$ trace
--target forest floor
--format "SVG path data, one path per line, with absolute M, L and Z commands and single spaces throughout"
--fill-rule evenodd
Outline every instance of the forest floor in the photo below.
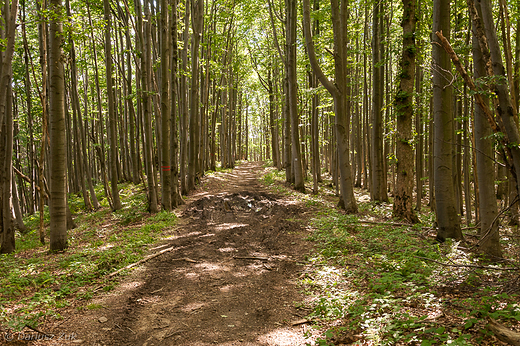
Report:
M 171 249 L 145 263 L 126 277 L 114 290 L 93 298 L 88 306 L 99 306 L 103 308 L 78 310 L 75 306 L 61 313 L 65 320 L 42 326 L 46 333 L 56 335 L 55 344 L 116 345 L 305 345 L 303 317 L 307 314 L 298 309 L 298 303 L 304 299 L 298 287 L 298 279 L 303 267 L 303 256 L 308 252 L 310 243 L 305 240 L 309 232 L 305 226 L 313 208 L 302 207 L 301 201 L 270 193 L 258 180 L 262 167 L 259 163 L 245 163 L 230 172 L 203 178 L 202 185 L 176 213 L 180 216 L 172 239 L 157 247 L 154 252 Z M 54 345 L 53 341 L 40 341 L 45 345 Z M 65 340 L 71 335 L 73 340 Z
M 27 220 L 31 232 L 17 237 L 17 253 L 0 257 L 0 345 L 96 345 L 170 345 L 191 346 L 216 345 L 295 346 L 320 345 L 507 345 L 494 335 L 502 333 L 518 339 L 520 328 L 520 279 L 518 267 L 520 260 L 520 238 L 517 229 L 502 226 L 503 263 L 489 263 L 474 254 L 478 239 L 473 225 L 464 230 L 466 239 L 460 242 L 449 240 L 442 244 L 435 242 L 434 216 L 426 206 L 419 215 L 422 224 L 412 226 L 393 220 L 391 203 L 373 203 L 364 190 L 355 189 L 360 213 L 350 216 L 335 207 L 337 196 L 329 180 L 324 179 L 318 195 L 297 193 L 284 184 L 284 173 L 260 163 L 245 162 L 233 169 L 207 173 L 198 187 L 174 213 L 162 212 L 151 216 L 146 211 L 146 197 L 142 186 L 121 185 L 123 210 L 111 213 L 100 187 L 103 209 L 92 212 L 82 211 L 81 197 L 70 196 L 70 203 L 77 216 L 78 228 L 69 232 L 70 247 L 64 254 L 50 254 L 37 240 L 37 216 Z M 138 263 L 130 269 L 123 268 Z

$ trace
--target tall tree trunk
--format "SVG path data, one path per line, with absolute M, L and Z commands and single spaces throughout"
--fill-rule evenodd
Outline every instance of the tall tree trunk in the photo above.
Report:
M 437 239 L 442 242 L 447 238 L 463 239 L 460 227 L 459 215 L 455 203 L 455 191 L 452 178 L 453 163 L 452 156 L 453 123 L 452 102 L 452 87 L 449 83 L 450 78 L 446 75 L 451 73 L 451 62 L 449 56 L 439 44 L 432 44 L 432 51 L 434 68 L 433 79 L 433 113 L 435 130 L 434 131 L 434 181 L 437 220 L 438 229 L 437 234 Z M 446 37 L 450 38 L 450 0 L 434 0 L 433 27 L 433 32 L 442 31 Z M 438 38 L 434 36 L 434 42 L 439 42 Z
M 492 132 L 483 109 L 479 105 L 475 105 L 475 129 L 476 161 L 478 173 L 479 199 L 479 204 L 481 208 L 480 217 L 480 236 L 485 236 L 484 241 L 481 242 L 479 250 L 488 255 L 495 257 L 501 257 L 501 252 L 499 240 L 498 225 L 495 219 L 498 212 L 495 194 L 495 188 L 494 179 L 489 178 L 494 176 L 493 145 L 491 136 Z M 486 63 L 479 46 L 477 38 L 473 37 L 473 57 L 475 74 L 475 78 L 486 76 Z M 488 98 L 483 95 L 484 102 L 489 103 Z
M 415 73 L 415 56 L 416 52 L 415 35 L 416 25 L 415 0 L 403 0 L 403 6 L 404 10 L 401 25 L 403 28 L 403 46 L 399 86 L 395 100 L 395 106 L 397 114 L 396 157 L 397 155 L 397 185 L 394 194 L 393 216 L 404 219 L 417 224 L 419 220 L 413 208 L 413 201 L 412 194 L 414 182 L 413 177 L 413 168 L 412 125 L 414 112 L 413 109 L 413 97 Z
M 381 39 L 383 26 L 383 14 L 381 13 L 382 3 L 377 2 L 374 6 L 373 19 L 373 44 L 372 49 L 373 59 L 372 63 L 373 71 L 373 80 L 372 85 L 373 89 L 372 102 L 373 106 L 372 113 L 371 144 L 371 179 L 372 183 L 370 188 L 372 200 L 382 202 L 388 201 L 384 177 L 385 173 L 383 160 L 384 158 L 383 135 L 382 133 L 383 129 L 383 99 L 384 85 L 383 81 L 384 77 L 384 67 L 382 63 Z
M 195 188 L 196 180 L 199 172 L 198 162 L 199 152 L 200 124 L 199 99 L 199 57 L 200 35 L 202 32 L 204 21 L 204 5 L 203 0 L 192 0 L 192 29 L 193 31 L 191 49 L 191 71 L 192 77 L 190 91 L 190 131 L 189 154 L 187 181 L 187 190 L 192 192 Z
M 50 0 L 50 9 L 51 17 L 49 36 L 49 69 L 50 85 L 49 102 L 50 106 L 49 110 L 50 136 L 50 157 L 52 161 L 51 167 L 50 190 L 50 251 L 63 251 L 67 246 L 67 169 L 66 162 L 67 154 L 65 124 L 65 102 L 64 69 L 61 49 L 63 36 L 62 23 L 62 19 L 63 9 L 61 0 Z
M 16 19 L 18 7 L 18 1 L 14 0 L 9 7 L 9 2 L 3 3 L 0 6 L 3 19 L 2 37 L 5 41 L 5 47 L 0 54 L 0 164 L 0 254 L 13 252 L 15 249 L 15 240 L 12 216 L 12 173 L 13 169 L 12 162 L 13 138 L 12 88 L 11 90 L 12 70 L 12 58 L 14 50 L 15 39 Z
M 162 138 L 161 149 L 162 153 L 161 158 L 161 170 L 162 174 L 161 177 L 162 197 L 161 201 L 163 210 L 170 211 L 172 207 L 171 198 L 171 187 L 170 146 L 170 131 L 171 125 L 170 98 L 170 43 L 171 37 L 169 34 L 168 11 L 168 0 L 161 0 L 160 45 L 161 43 L 161 90 Z
M 110 0 L 104 0 L 105 37 L 105 52 L 106 72 L 108 104 L 109 127 L 110 133 L 110 161 L 111 181 L 111 185 L 113 205 L 113 210 L 120 210 L 122 206 L 119 195 L 118 182 L 118 163 L 117 126 L 117 119 L 115 107 L 112 73 L 112 60 L 111 19 Z
M 335 83 L 332 83 L 324 74 L 319 65 L 316 57 L 310 29 L 310 9 L 309 0 L 304 0 L 303 5 L 304 33 L 311 66 L 321 83 L 331 94 L 334 100 L 335 124 L 335 132 L 337 143 L 337 150 L 332 151 L 334 155 L 337 155 L 337 162 L 340 174 L 340 183 L 335 185 L 341 189 L 340 206 L 344 208 L 347 213 L 357 213 L 357 204 L 354 195 L 352 172 L 349 160 L 350 104 L 350 78 L 347 71 L 349 61 L 347 53 L 348 35 L 347 29 L 348 15 L 348 10 L 347 1 L 342 1 L 340 5 L 337 0 L 331 0 L 331 12 L 334 35 L 335 67 Z
M 297 67 L 296 44 L 297 10 L 297 0 L 286 0 L 287 18 L 286 42 L 287 46 L 287 52 L 288 92 L 288 100 L 289 115 L 291 122 L 291 133 L 292 155 L 291 161 L 294 173 L 294 189 L 301 192 L 305 191 L 302 159 L 299 134 L 299 116 L 297 106 Z
M 132 170 L 132 180 L 134 184 L 139 184 L 140 180 L 140 174 L 142 170 L 139 158 L 139 140 L 135 139 L 139 137 L 136 133 L 136 115 L 133 100 L 129 95 L 133 94 L 132 89 L 132 79 L 133 75 L 131 62 L 132 52 L 130 32 L 128 21 L 129 13 L 126 18 L 128 30 L 125 31 L 126 54 L 126 59 L 127 69 L 126 67 L 127 76 L 126 80 L 127 86 L 127 94 L 126 101 L 128 110 L 129 124 L 130 154 Z
M 187 84 L 188 62 L 189 33 L 190 23 L 190 0 L 185 0 L 184 28 L 183 37 L 184 40 L 181 55 L 182 62 L 181 63 L 182 75 L 180 78 L 179 95 L 180 123 L 180 129 L 181 133 L 180 138 L 180 174 L 181 194 L 185 195 L 188 193 L 186 177 L 186 173 L 188 150 L 188 122 L 189 118 L 188 95 Z
M 149 211 L 152 213 L 158 213 L 157 192 L 155 181 L 153 146 L 152 119 L 152 104 L 150 82 L 152 72 L 151 59 L 151 16 L 147 1 L 145 2 L 144 13 L 145 22 L 143 26 L 143 39 L 142 66 L 141 70 L 142 74 L 142 84 L 141 86 L 143 90 L 142 96 L 143 102 L 143 132 L 145 140 L 144 144 L 146 173 L 147 177 L 148 193 Z
M 170 85 L 171 111 L 171 173 L 171 201 L 174 208 L 185 203 L 184 202 L 179 192 L 179 172 L 178 157 L 179 149 L 177 113 L 177 109 L 178 79 L 177 75 L 178 61 L 177 30 L 177 0 L 172 0 L 171 4 L 170 23 L 171 47 L 170 46 L 171 56 L 171 81 Z
M 93 125 L 93 133 L 92 137 L 101 168 L 101 172 L 104 190 L 110 206 L 113 210 L 113 203 L 112 198 L 108 184 L 108 176 L 106 170 L 105 152 L 104 135 L 103 137 L 104 129 L 104 125 L 102 107 L 101 92 L 99 78 L 99 72 L 97 58 L 97 50 L 94 36 L 92 30 L 90 34 L 90 39 L 93 52 L 96 90 L 96 100 L 98 115 L 97 134 L 95 134 L 95 130 Z M 90 26 L 93 26 L 90 10 L 89 2 L 87 2 L 87 8 Z M 99 139 L 96 137 L 99 136 Z

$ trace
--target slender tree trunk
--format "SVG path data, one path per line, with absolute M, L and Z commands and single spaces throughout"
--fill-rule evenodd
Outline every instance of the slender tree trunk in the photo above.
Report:
M 9 3 L 7 2 L 0 5 L 3 22 L 2 33 L 1 38 L 5 40 L 5 45 L 0 55 L 0 164 L 0 254 L 13 252 L 15 249 L 15 236 L 12 217 L 12 174 L 13 128 L 12 95 L 11 83 L 12 77 L 12 57 L 14 53 L 16 21 L 18 6 L 18 1 L 14 0 L 9 7 Z
M 184 202 L 179 190 L 179 178 L 178 157 L 179 149 L 177 113 L 177 109 L 178 79 L 177 75 L 178 61 L 177 30 L 177 0 L 172 0 L 171 4 L 170 23 L 171 45 L 170 49 L 171 55 L 171 81 L 170 85 L 171 111 L 171 188 L 171 195 L 172 207 L 175 208 L 185 203 Z
M 396 145 L 397 167 L 397 185 L 394 194 L 393 216 L 404 219 L 414 223 L 420 222 L 413 208 L 413 201 L 412 194 L 414 182 L 413 179 L 413 153 L 412 142 L 413 102 L 413 97 L 415 73 L 415 60 L 416 48 L 415 39 L 416 21 L 415 0 L 403 0 L 403 6 L 404 10 L 401 25 L 403 28 L 403 46 L 399 86 L 395 100 L 395 104 L 397 115 L 397 132 Z
M 434 136 L 434 180 L 437 222 L 438 227 L 437 238 L 441 242 L 448 238 L 463 239 L 458 213 L 455 202 L 455 191 L 452 178 L 453 163 L 452 156 L 453 123 L 452 104 L 452 88 L 447 77 L 451 70 L 451 62 L 449 56 L 439 44 L 433 44 L 432 49 L 434 69 L 433 78 L 433 94 L 434 100 L 433 111 L 435 131 Z M 442 31 L 446 37 L 450 38 L 450 0 L 434 0 L 433 27 L 433 32 Z M 438 42 L 438 38 L 434 37 L 435 42 Z
M 419 96 L 422 92 L 422 84 L 423 72 L 420 64 L 416 64 L 416 99 L 417 111 L 415 119 L 415 130 L 417 134 L 416 151 L 415 155 L 416 163 L 416 204 L 415 209 L 420 212 L 422 208 L 423 188 L 423 183 L 422 179 L 424 175 L 424 136 L 423 110 Z
M 66 194 L 67 190 L 67 171 L 66 160 L 67 154 L 65 124 L 65 102 L 64 71 L 61 46 L 63 37 L 62 24 L 61 16 L 63 11 L 61 0 L 51 0 L 49 9 L 51 14 L 50 30 L 49 35 L 49 69 L 50 85 L 49 102 L 50 106 L 49 111 L 50 119 L 50 157 L 52 161 L 50 185 L 50 251 L 63 251 L 67 246 L 67 198 Z
M 101 172 L 104 190 L 110 206 L 113 210 L 113 203 L 112 198 L 108 184 L 108 176 L 106 170 L 105 152 L 104 135 L 103 137 L 104 129 L 104 125 L 102 107 L 101 92 L 99 78 L 99 74 L 97 58 L 97 51 L 93 31 L 90 35 L 91 46 L 93 51 L 94 63 L 97 108 L 98 114 L 97 135 L 94 133 L 92 137 L 101 168 Z M 87 8 L 89 19 L 89 24 L 93 26 L 89 4 L 87 1 Z M 100 139 L 96 139 L 98 135 Z M 94 127 L 93 132 L 95 132 Z
M 105 55 L 107 82 L 108 109 L 110 137 L 110 157 L 111 183 L 113 206 L 113 210 L 120 210 L 122 206 L 119 195 L 119 190 L 117 185 L 118 181 L 118 156 L 117 133 L 117 119 L 115 107 L 112 74 L 112 60 L 111 19 L 110 0 L 104 0 L 105 37 Z
M 193 32 L 191 50 L 191 73 L 192 75 L 190 91 L 190 131 L 189 154 L 187 181 L 187 190 L 192 192 L 195 188 L 196 180 L 199 172 L 198 162 L 199 152 L 200 124 L 199 99 L 199 57 L 200 35 L 202 32 L 204 21 L 204 15 L 203 0 L 192 0 L 192 28 Z
M 146 151 L 145 160 L 146 171 L 147 177 L 148 193 L 149 211 L 152 213 L 158 213 L 157 192 L 155 181 L 153 146 L 152 119 L 152 103 L 153 101 L 150 96 L 150 81 L 152 72 L 151 67 L 151 17 L 147 2 L 145 2 L 144 13 L 144 17 L 146 20 L 143 26 L 143 39 L 142 66 L 141 70 L 142 74 L 142 84 L 143 92 L 142 96 L 143 100 L 143 132 L 145 140 L 144 145 L 144 151 Z
M 188 124 L 189 116 L 187 82 L 188 60 L 189 35 L 190 21 L 190 0 L 185 0 L 184 28 L 183 39 L 184 37 L 183 48 L 181 54 L 182 64 L 181 62 L 182 74 L 180 79 L 179 96 L 179 104 L 181 120 L 181 124 L 180 128 L 181 132 L 180 139 L 181 142 L 180 147 L 180 159 L 181 193 L 185 196 L 188 192 L 186 177 L 186 173 L 188 150 Z
M 479 204 L 481 208 L 480 219 L 480 237 L 485 236 L 484 240 L 480 245 L 479 250 L 488 255 L 496 257 L 501 257 L 501 251 L 499 242 L 498 223 L 494 222 L 498 212 L 495 194 L 495 188 L 494 179 L 489 178 L 494 176 L 493 145 L 491 137 L 492 131 L 488 123 L 483 110 L 478 104 L 475 108 L 475 129 L 476 161 L 478 173 L 479 197 Z M 476 38 L 474 36 L 473 43 L 473 57 L 475 74 L 475 78 L 486 76 L 486 64 Z M 488 102 L 487 97 L 483 96 L 486 103 Z
M 296 40 L 297 12 L 297 4 L 296 0 L 286 0 L 287 16 L 287 25 L 286 36 L 287 52 L 288 92 L 288 100 L 289 115 L 291 123 L 292 165 L 294 173 L 294 189 L 301 192 L 305 192 L 302 157 L 301 152 L 299 130 L 299 118 L 297 106 L 297 71 Z
M 384 67 L 382 63 L 381 38 L 383 26 L 382 23 L 381 3 L 374 4 L 373 21 L 373 45 L 372 49 L 373 55 L 373 81 L 372 85 L 373 89 L 372 102 L 373 106 L 372 113 L 371 142 L 371 179 L 372 183 L 370 188 L 372 200 L 382 202 L 388 201 L 384 177 L 385 173 L 383 160 L 384 156 L 383 138 L 382 134 L 383 128 L 382 109 L 384 86 L 383 82 L 384 76 Z
M 171 116 L 170 107 L 170 45 L 171 37 L 169 33 L 168 12 L 168 0 L 161 0 L 160 44 L 161 44 L 161 90 L 162 138 L 161 148 L 162 154 L 161 171 L 162 173 L 161 178 L 162 196 L 161 201 L 163 210 L 170 211 L 172 207 L 171 194 L 170 139 Z

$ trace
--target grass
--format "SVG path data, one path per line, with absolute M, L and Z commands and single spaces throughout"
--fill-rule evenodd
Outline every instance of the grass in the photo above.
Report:
M 46 246 L 40 244 L 38 234 L 39 217 L 35 214 L 24 219 L 29 231 L 24 235 L 17 233 L 16 238 L 17 249 L 14 253 L 0 256 L 0 326 L 16 331 L 20 330 L 27 324 L 34 327 L 45 318 L 61 318 L 59 311 L 76 300 L 87 300 L 93 297 L 96 285 L 110 291 L 116 284 L 104 278 L 107 274 L 143 258 L 147 253 L 149 248 L 171 234 L 172 229 L 176 223 L 176 215 L 165 211 L 151 216 L 146 210 L 147 206 L 146 195 L 142 187 L 122 183 L 119 187 L 123 206 L 122 210 L 112 213 L 106 206 L 96 211 L 86 213 L 82 198 L 77 196 L 69 196 L 70 207 L 77 215 L 75 220 L 79 227 L 68 232 L 69 247 L 66 252 L 58 254 L 49 254 Z M 103 189 L 97 185 L 96 189 L 103 204 Z M 48 210 L 45 209 L 45 222 L 48 226 Z M 92 304 L 87 306 L 88 309 L 100 308 Z

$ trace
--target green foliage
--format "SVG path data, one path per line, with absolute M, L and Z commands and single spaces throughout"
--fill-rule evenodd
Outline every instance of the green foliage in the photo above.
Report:
M 472 345 L 474 336 L 467 331 L 479 324 L 482 317 L 515 321 L 520 321 L 520 309 L 516 296 L 509 294 L 497 294 L 491 289 L 479 291 L 471 298 L 454 298 L 445 303 L 443 299 L 438 298 L 434 288 L 442 281 L 461 280 L 461 272 L 446 273 L 445 268 L 422 258 L 441 260 L 442 255 L 453 259 L 460 255 L 457 242 L 449 242 L 441 246 L 432 246 L 430 242 L 416 236 L 421 227 L 410 228 L 360 223 L 358 217 L 334 211 L 319 215 L 313 222 L 314 232 L 309 238 L 316 244 L 315 255 L 306 260 L 315 266 L 302 277 L 300 283 L 307 295 L 314 295 L 310 317 L 314 319 L 329 320 L 344 319 L 345 325 L 331 329 L 317 343 L 326 345 L 333 335 L 354 332 L 363 334 L 363 338 L 377 345 L 411 344 L 422 345 Z M 416 312 L 453 310 L 453 306 L 464 306 L 472 311 L 466 314 L 461 310 L 461 318 L 464 322 L 460 326 L 448 328 L 431 321 L 430 316 L 417 314 Z M 479 287 L 479 274 L 473 271 L 462 276 L 465 284 Z M 364 206 L 376 211 L 377 205 L 368 203 Z
M 111 290 L 115 285 L 106 281 L 104 276 L 118 269 L 140 260 L 146 255 L 148 246 L 156 243 L 171 231 L 176 224 L 177 218 L 174 213 L 163 211 L 151 216 L 145 213 L 146 195 L 142 189 L 128 184 L 120 185 L 123 209 L 115 214 L 106 208 L 85 214 L 81 207 L 76 208 L 80 215 L 75 219 L 79 227 L 69 232 L 70 246 L 68 252 L 55 255 L 47 253 L 46 248 L 39 243 L 37 227 L 39 218 L 33 215 L 26 219 L 31 230 L 26 234 L 18 236 L 16 253 L 0 256 L 0 323 L 16 331 L 28 324 L 34 326 L 45 316 L 59 317 L 58 309 L 68 305 L 73 298 L 87 300 L 93 297 L 94 293 L 92 286 L 102 284 L 105 290 Z M 69 200 L 79 206 L 82 199 L 76 196 L 70 196 Z M 141 225 L 132 227 L 127 225 L 141 220 Z M 96 305 L 90 305 L 88 309 L 96 309 Z

